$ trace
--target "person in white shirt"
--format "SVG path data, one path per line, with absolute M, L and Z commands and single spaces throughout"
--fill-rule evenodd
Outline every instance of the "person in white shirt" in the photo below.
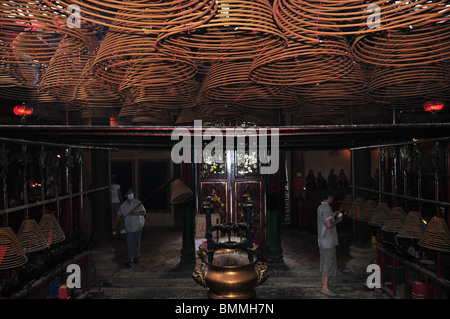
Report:
M 322 287 L 320 292 L 328 296 L 336 296 L 336 294 L 329 289 L 328 283 L 331 276 L 336 276 L 337 269 L 336 247 L 338 244 L 338 238 L 336 225 L 342 221 L 344 215 L 339 211 L 333 212 L 331 205 L 334 199 L 334 195 L 332 191 L 328 189 L 324 191 L 323 200 L 317 211 L 317 220 L 318 242 L 320 257 L 320 268 L 322 279 Z
M 127 199 L 122 203 L 119 209 L 118 216 L 125 216 L 124 222 L 125 226 L 128 255 L 128 261 L 126 265 L 130 267 L 132 263 L 138 263 L 140 255 L 140 246 L 142 229 L 145 223 L 146 210 L 141 201 L 135 198 L 134 197 L 134 192 L 130 189 L 125 195 Z
M 121 193 L 120 186 L 117 182 L 115 177 L 113 174 L 111 177 L 111 197 L 112 217 L 113 225 L 115 225 L 115 221 L 117 220 L 118 216 L 117 216 L 120 206 L 121 205 L 123 201 L 123 197 Z M 119 233 L 125 233 L 125 230 L 121 224 L 122 228 Z M 115 235 L 117 230 L 113 230 L 113 235 Z

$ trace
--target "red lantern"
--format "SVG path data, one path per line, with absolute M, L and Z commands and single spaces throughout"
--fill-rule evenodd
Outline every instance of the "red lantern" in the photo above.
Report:
M 33 114 L 34 110 L 31 106 L 27 106 L 25 103 L 22 103 L 22 104 L 15 106 L 13 110 L 15 115 L 22 117 L 22 118 L 30 116 Z
M 436 100 L 434 101 L 429 101 L 425 102 L 423 107 L 426 112 L 431 112 L 433 113 L 438 112 L 443 109 L 444 104 L 442 101 Z

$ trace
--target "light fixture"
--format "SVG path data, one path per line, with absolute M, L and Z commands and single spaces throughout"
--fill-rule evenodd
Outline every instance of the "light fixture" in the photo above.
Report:
M 26 122 L 26 117 L 27 117 L 31 116 L 34 112 L 34 111 L 33 107 L 26 105 L 24 101 L 23 103 L 18 105 L 14 107 L 13 111 L 15 115 L 21 117 L 21 122 L 24 123 Z
M 432 101 L 428 101 L 424 103 L 423 107 L 426 112 L 428 112 L 435 113 L 441 111 L 445 103 L 439 100 L 434 100 Z

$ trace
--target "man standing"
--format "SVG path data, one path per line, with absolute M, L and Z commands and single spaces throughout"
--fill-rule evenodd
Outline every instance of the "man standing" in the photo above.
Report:
M 333 212 L 331 205 L 334 199 L 333 191 L 326 189 L 323 194 L 323 200 L 317 211 L 318 244 L 320 253 L 320 269 L 322 277 L 322 287 L 320 292 L 328 296 L 337 296 L 328 288 L 329 278 L 332 276 L 336 276 L 337 272 L 337 266 L 336 247 L 338 244 L 338 239 L 336 225 L 342 221 L 342 213 L 339 211 Z M 336 220 L 336 215 L 338 216 Z
M 147 213 L 142 203 L 134 197 L 134 193 L 131 189 L 125 194 L 127 199 L 121 204 L 118 214 L 120 216 L 125 216 L 124 225 L 125 223 L 126 236 L 128 255 L 128 259 L 127 266 L 131 266 L 131 263 L 138 263 L 139 261 L 138 257 L 140 256 L 140 246 L 141 234 L 145 221 L 144 215 Z
M 123 202 L 121 193 L 120 186 L 116 181 L 115 175 L 111 175 L 111 199 L 112 215 L 113 227 L 115 224 L 116 220 L 118 217 L 118 212 L 120 207 L 122 203 Z M 119 233 L 125 233 L 125 229 L 121 229 Z M 113 235 L 115 235 L 117 230 L 113 229 Z

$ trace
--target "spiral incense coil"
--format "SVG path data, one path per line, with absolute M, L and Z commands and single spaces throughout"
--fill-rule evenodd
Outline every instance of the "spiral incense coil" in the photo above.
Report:
M 116 90 L 116 88 L 97 77 L 93 74 L 92 69 L 93 62 L 95 58 L 95 53 L 93 53 L 88 59 L 74 89 L 73 94 L 70 100 L 72 104 L 78 105 L 82 107 L 99 108 L 108 108 L 121 107 L 122 105 L 121 97 Z
M 65 240 L 65 235 L 58 221 L 53 213 L 44 213 L 39 222 L 39 226 L 49 246 L 61 242 Z
M 387 203 L 380 202 L 382 203 L 378 203 L 373 213 L 371 218 L 368 223 L 373 226 L 378 226 L 380 227 L 384 225 L 389 218 L 389 217 L 391 210 Z
M 353 202 L 350 211 L 347 216 L 352 219 L 357 219 L 361 213 L 366 201 L 361 197 L 357 197 Z
M 268 0 L 251 1 L 247 0 L 228 0 L 226 1 L 218 1 L 219 7 L 214 17 L 207 22 L 195 28 L 189 29 L 189 32 L 172 30 L 169 23 L 158 36 L 156 46 L 159 52 L 171 57 L 199 60 L 224 60 L 251 59 L 262 50 L 268 54 L 275 54 L 283 49 L 286 45 L 286 38 L 273 22 L 271 7 Z
M 37 222 L 33 219 L 26 219 L 22 222 L 17 234 L 17 238 L 26 253 L 30 253 L 38 251 L 49 248 L 49 246 L 42 233 L 39 227 Z
M 393 207 L 389 215 L 389 217 L 385 224 L 383 225 L 381 229 L 386 232 L 392 232 L 397 233 L 403 227 L 406 216 L 402 208 L 400 207 Z
M 397 237 L 403 238 L 414 239 L 420 239 L 425 231 L 425 226 L 420 212 L 416 211 L 410 211 L 406 217 L 403 224 L 402 228 L 398 232 Z
M 378 66 L 383 67 L 410 67 L 420 65 L 424 65 L 450 60 L 450 25 L 446 24 L 437 24 L 432 26 L 420 26 L 405 30 L 393 30 L 388 33 L 384 32 L 359 36 L 354 42 L 352 46 L 352 51 L 356 59 L 366 63 L 374 67 Z
M 421 106 L 422 102 L 417 98 L 432 96 L 436 98 L 441 94 L 446 94 L 450 79 L 448 66 L 443 64 L 434 65 L 418 66 L 413 68 L 407 67 L 390 68 L 382 67 L 376 68 L 373 73 L 372 78 L 368 86 L 368 98 L 377 103 L 385 104 L 390 103 L 392 106 L 400 104 L 410 100 L 415 99 L 417 104 L 409 105 L 405 103 L 404 108 Z
M 168 110 L 160 109 L 156 109 L 150 106 L 138 106 L 140 107 L 135 107 L 135 111 L 131 120 L 133 124 L 145 123 L 157 125 L 159 126 L 164 125 L 171 125 L 173 124 Z
M 197 102 L 197 85 L 193 78 L 185 81 L 172 84 L 167 84 L 166 86 L 148 87 L 140 87 L 136 86 L 132 88 L 124 95 L 125 97 L 123 104 L 124 106 L 144 104 L 150 105 L 156 109 L 170 109 L 191 108 L 195 106 Z
M 70 4 L 79 6 L 82 18 L 93 23 L 114 29 L 123 32 L 139 32 L 143 34 L 158 34 L 161 30 L 161 20 L 173 30 L 182 31 L 189 30 L 206 22 L 212 18 L 217 8 L 217 0 L 196 0 L 194 1 L 182 0 L 163 1 L 159 0 L 112 0 L 102 1 L 90 0 L 86 1 L 74 0 L 67 1 L 61 0 L 57 1 L 49 0 L 42 1 L 52 7 L 62 7 L 64 11 L 67 15 L 72 14 L 67 9 Z
M 16 86 L 24 84 L 25 80 L 23 77 L 17 64 L 6 63 L 2 63 L 0 59 L 0 88 L 3 87 L 7 87 Z
M 196 67 L 195 63 L 188 61 L 174 60 L 166 57 L 156 52 L 152 52 L 146 57 L 135 63 L 128 68 L 119 87 L 119 92 L 134 87 L 140 87 L 144 88 L 149 87 L 155 88 L 157 87 L 170 85 L 189 80 L 196 74 Z
M 432 1 L 424 0 L 412 1 L 402 0 L 386 5 L 384 1 L 366 2 L 355 1 L 317 0 L 300 1 L 288 0 L 275 0 L 273 4 L 273 13 L 275 21 L 282 30 L 290 36 L 310 42 L 320 42 L 321 37 L 327 35 L 339 35 L 362 34 L 395 29 L 402 27 L 407 27 L 412 24 L 417 25 L 429 23 L 429 21 L 441 21 L 448 14 L 445 0 L 438 0 Z M 368 26 L 368 19 L 370 25 L 374 7 L 380 9 L 379 25 Z
M 93 73 L 99 78 L 108 83 L 117 87 L 120 92 L 136 86 L 141 87 L 147 87 L 164 86 L 175 83 L 188 80 L 194 76 L 197 71 L 196 64 L 190 60 L 169 58 L 155 51 L 154 45 L 155 37 L 113 32 L 109 31 L 101 44 L 92 66 Z
M 346 214 L 350 212 L 352 206 L 353 200 L 353 196 L 350 194 L 346 194 L 343 201 L 342 202 L 340 206 L 340 210 L 344 213 Z
M 350 72 L 346 74 L 323 83 L 315 83 L 314 85 L 292 86 L 290 89 L 302 96 L 303 103 L 320 104 L 325 106 L 332 102 L 333 106 L 363 105 L 368 102 L 366 94 L 367 84 L 362 69 L 359 64 L 353 62 L 353 67 Z
M 377 204 L 376 203 L 374 200 L 367 200 L 362 208 L 360 216 L 358 219 L 358 220 L 368 222 L 371 218 L 375 209 Z
M 224 121 L 231 121 L 236 120 L 243 111 L 240 107 L 235 104 L 225 101 L 212 101 L 204 99 L 201 99 L 199 103 L 194 108 L 198 118 L 204 121 L 211 121 L 213 122 L 219 118 Z
M 40 81 L 40 89 L 53 95 L 57 96 L 60 101 L 67 102 L 71 101 L 74 97 L 74 95 L 86 65 L 92 55 L 93 50 L 98 46 L 98 41 L 92 37 L 89 42 L 90 45 L 82 48 L 76 48 L 71 44 L 77 40 L 67 37 L 61 42 L 59 47 L 45 71 Z
M 22 247 L 14 233 L 11 227 L 0 227 L 0 270 L 11 269 L 20 266 L 26 263 L 28 259 Z
M 256 83 L 275 85 L 297 85 L 314 84 L 339 78 L 349 73 L 353 68 L 353 59 L 350 52 L 350 48 L 343 37 L 327 37 L 321 44 L 313 45 L 298 41 L 289 39 L 289 46 L 279 54 L 258 54 L 255 58 L 249 72 L 250 79 Z
M 293 107 L 293 94 L 282 94 L 284 89 L 283 87 L 264 85 L 259 85 L 253 82 L 248 78 L 248 74 L 251 64 L 251 60 L 244 60 L 242 61 L 215 61 L 212 65 L 208 73 L 204 78 L 200 92 L 203 97 L 209 100 L 226 101 L 230 104 L 239 104 L 243 107 L 246 107 L 258 104 L 258 101 L 263 103 L 263 107 L 270 103 L 269 107 L 277 107 L 282 106 L 280 101 L 284 98 L 292 98 L 286 99 L 285 103 L 286 107 Z M 279 96 L 279 105 L 275 104 L 271 104 Z
M 434 216 L 428 223 L 423 234 L 418 241 L 418 245 L 423 247 L 429 249 L 442 252 L 450 252 L 450 232 L 447 225 L 445 220 L 442 218 Z

